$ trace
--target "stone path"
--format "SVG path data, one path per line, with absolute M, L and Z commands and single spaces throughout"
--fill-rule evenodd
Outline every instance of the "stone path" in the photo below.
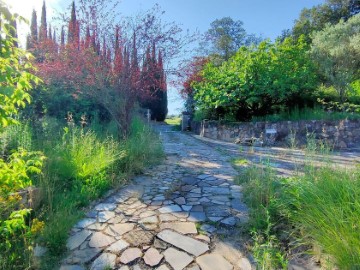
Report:
M 150 169 L 143 175 L 135 178 L 133 183 L 98 204 L 73 228 L 67 243 L 69 253 L 62 263 L 61 270 L 76 270 L 89 269 L 93 270 L 114 269 L 129 270 L 152 269 L 167 270 L 171 269 L 212 270 L 251 270 L 251 264 L 242 251 L 241 240 L 238 236 L 242 223 L 247 222 L 248 210 L 241 200 L 241 188 L 233 183 L 233 178 L 237 173 L 228 161 L 227 157 L 192 137 L 178 132 L 171 132 L 171 127 L 159 126 L 167 157 L 163 164 Z
M 197 135 L 191 135 L 195 138 L 205 143 L 215 149 L 221 152 L 224 156 L 228 156 L 229 160 L 233 158 L 240 161 L 237 167 L 240 169 L 246 167 L 253 166 L 262 167 L 269 166 L 280 176 L 286 177 L 301 172 L 305 165 L 310 164 L 317 167 L 324 166 L 333 166 L 345 168 L 349 168 L 357 166 L 360 162 L 360 153 L 359 149 L 355 149 L 352 151 L 338 151 L 326 153 L 312 153 L 305 150 L 276 147 L 256 147 L 242 146 L 237 144 L 215 140 L 209 138 L 205 138 Z

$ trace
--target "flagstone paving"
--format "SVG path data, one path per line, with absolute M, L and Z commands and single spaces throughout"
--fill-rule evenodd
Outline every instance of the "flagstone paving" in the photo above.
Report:
M 86 217 L 75 225 L 68 240 L 67 246 L 69 250 L 68 255 L 62 262 L 61 270 L 77 270 L 86 269 L 97 270 L 112 269 L 145 270 L 150 269 L 171 270 L 194 269 L 211 270 L 232 269 L 236 270 L 251 269 L 250 262 L 236 242 L 236 233 L 248 217 L 248 209 L 241 199 L 241 188 L 233 183 L 233 178 L 237 174 L 225 156 L 203 143 L 190 136 L 177 132 L 171 132 L 168 126 L 158 126 L 167 158 L 161 165 L 148 169 L 144 175 L 136 177 L 133 183 L 108 197 L 93 207 Z

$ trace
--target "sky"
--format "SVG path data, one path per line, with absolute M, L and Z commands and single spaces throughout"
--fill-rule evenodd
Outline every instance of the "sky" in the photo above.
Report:
M 239 20 L 243 21 L 245 30 L 250 34 L 260 35 L 264 38 L 269 38 L 273 40 L 281 34 L 282 30 L 292 28 L 295 19 L 297 19 L 302 9 L 307 8 L 324 3 L 324 0 L 218 0 L 122 0 L 118 8 L 120 13 L 124 16 L 129 16 L 135 14 L 140 11 L 145 11 L 158 3 L 165 12 L 164 16 L 164 20 L 169 21 L 174 21 L 180 25 L 185 29 L 192 31 L 198 30 L 201 32 L 208 30 L 212 21 L 225 17 L 231 17 L 235 20 Z M 32 9 L 35 8 L 40 19 L 42 0 L 6 0 L 4 1 L 13 6 L 13 10 L 26 18 L 30 21 Z M 170 87 L 168 95 L 169 107 L 169 114 L 179 114 L 183 108 L 183 102 L 178 94 L 178 90 Z M 48 18 L 54 17 L 55 10 L 61 10 L 69 6 L 70 0 L 46 0 Z M 23 38 L 25 36 L 24 32 L 27 27 L 23 26 L 21 30 Z

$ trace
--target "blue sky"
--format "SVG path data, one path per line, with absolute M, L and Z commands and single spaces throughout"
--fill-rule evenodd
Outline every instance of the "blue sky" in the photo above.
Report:
M 291 28 L 295 19 L 299 16 L 301 10 L 306 7 L 308 8 L 325 2 L 323 0 L 223 0 L 126 0 L 122 0 L 118 10 L 122 15 L 127 16 L 135 14 L 139 11 L 145 11 L 158 3 L 165 12 L 163 20 L 174 21 L 181 25 L 184 29 L 197 30 L 204 32 L 209 28 L 211 22 L 219 18 L 230 16 L 235 20 L 239 20 L 243 21 L 245 30 L 249 33 L 260 35 L 264 38 L 269 38 L 273 40 L 285 29 Z M 41 6 L 42 0 L 4 0 L 14 6 L 15 10 L 24 16 L 30 18 L 32 8 L 36 9 L 40 15 Z M 181 112 L 182 106 L 182 101 L 177 93 L 177 89 L 169 89 L 169 114 L 177 114 Z M 53 14 L 53 9 L 60 9 L 69 5 L 70 0 L 46 0 L 49 17 Z

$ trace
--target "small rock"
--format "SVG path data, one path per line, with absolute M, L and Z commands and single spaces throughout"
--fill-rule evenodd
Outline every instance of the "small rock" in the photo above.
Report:
M 130 270 L 130 268 L 129 267 L 125 265 L 126 266 L 122 266 L 117 270 Z
M 191 205 L 183 205 L 181 206 L 183 210 L 187 212 L 191 210 L 193 206 Z
M 146 264 L 152 267 L 158 265 L 164 256 L 165 255 L 160 254 L 155 248 L 151 248 L 147 250 L 143 258 Z
M 179 251 L 173 248 L 168 248 L 164 253 L 165 258 L 168 263 L 175 269 L 173 270 L 181 270 L 183 269 L 193 261 L 193 258 L 188 255 L 184 252 Z
M 140 249 L 138 248 L 129 248 L 125 250 L 120 257 L 120 262 L 126 264 L 127 264 L 139 258 L 143 255 Z

